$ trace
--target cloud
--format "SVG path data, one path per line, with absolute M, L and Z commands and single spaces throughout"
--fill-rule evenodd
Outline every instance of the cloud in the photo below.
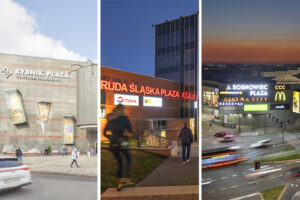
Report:
M 11 0 L 1 0 L 0 5 L 0 53 L 23 55 L 32 56 L 52 58 L 61 59 L 81 61 L 86 61 L 87 58 L 67 49 L 64 45 L 62 41 L 54 39 L 48 36 L 42 34 L 37 31 L 37 24 L 34 19 L 25 8 Z

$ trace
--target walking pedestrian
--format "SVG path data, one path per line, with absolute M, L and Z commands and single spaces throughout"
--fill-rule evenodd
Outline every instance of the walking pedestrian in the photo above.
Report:
M 193 141 L 193 137 L 192 130 L 187 126 L 187 122 L 184 122 L 184 127 L 180 130 L 179 135 L 180 141 L 181 139 L 182 149 L 182 163 L 185 164 L 190 161 L 190 154 L 191 144 Z M 187 155 L 186 153 L 187 150 Z
M 16 152 L 16 156 L 21 163 L 22 161 L 23 151 L 21 150 L 19 146 L 17 146 Z
M 66 156 L 66 148 L 63 148 L 62 157 Z
M 72 168 L 73 164 L 75 163 L 78 169 L 79 167 L 77 161 L 78 157 L 78 153 L 76 147 L 72 152 L 72 158 L 73 160 L 70 167 Z
M 104 129 L 104 136 L 110 140 L 110 150 L 115 158 L 118 164 L 117 173 L 117 178 L 118 183 L 117 190 L 120 191 L 124 187 L 133 185 L 130 178 L 130 174 L 132 159 L 129 147 L 129 137 L 123 134 L 126 130 L 131 133 L 132 133 L 131 125 L 129 119 L 126 115 L 124 111 L 124 106 L 120 103 L 112 112 L 107 115 L 107 123 Z M 125 174 L 123 174 L 123 163 L 122 154 L 125 156 L 127 163 L 126 162 Z M 110 135 L 107 134 L 107 131 L 111 131 L 112 134 Z

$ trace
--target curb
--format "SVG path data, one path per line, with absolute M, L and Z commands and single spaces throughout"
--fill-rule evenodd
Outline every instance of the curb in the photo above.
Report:
M 277 200 L 281 200 L 281 199 L 287 188 L 287 186 L 285 186 L 285 187 L 280 195 Z
M 41 171 L 29 170 L 33 173 L 48 174 L 62 175 L 69 176 L 73 176 L 88 177 L 93 177 L 97 178 L 97 175 L 90 176 L 85 174 L 70 174 L 57 172 Z

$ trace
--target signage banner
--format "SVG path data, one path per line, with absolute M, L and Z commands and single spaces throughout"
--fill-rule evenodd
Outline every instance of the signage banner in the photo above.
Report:
M 48 120 L 50 112 L 51 107 L 51 103 L 47 102 L 38 102 L 38 107 L 40 115 L 41 123 L 42 127 L 43 135 L 45 135 L 46 127 Z
M 293 112 L 298 113 L 300 113 L 299 104 L 299 92 L 297 91 L 293 91 Z
M 131 95 L 114 94 L 114 105 L 122 104 L 125 105 L 135 106 L 139 106 L 139 96 Z
M 74 144 L 74 132 L 75 124 L 74 117 L 72 116 L 63 116 L 63 127 L 64 133 L 63 131 L 64 137 L 63 136 L 64 140 L 63 143 L 66 144 Z
M 4 94 L 6 101 L 7 106 L 10 118 L 11 123 L 16 125 L 21 124 L 27 123 L 22 101 L 20 92 L 16 89 L 10 89 L 8 90 L 4 90 Z
M 270 104 L 270 110 L 282 110 L 289 109 L 290 108 L 290 104 Z
M 162 107 L 162 98 L 154 97 L 143 97 L 143 104 L 144 106 L 153 107 Z
M 245 104 L 244 107 L 244 111 L 266 111 L 270 110 L 268 108 L 268 104 Z

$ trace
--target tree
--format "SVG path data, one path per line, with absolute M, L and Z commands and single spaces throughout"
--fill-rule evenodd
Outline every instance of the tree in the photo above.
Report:
M 136 139 L 137 143 L 137 147 L 140 147 L 142 143 L 143 138 L 145 134 L 145 131 L 149 129 L 150 128 L 150 124 L 149 121 L 145 120 L 135 120 L 133 123 L 134 128 L 133 133 L 133 137 Z

